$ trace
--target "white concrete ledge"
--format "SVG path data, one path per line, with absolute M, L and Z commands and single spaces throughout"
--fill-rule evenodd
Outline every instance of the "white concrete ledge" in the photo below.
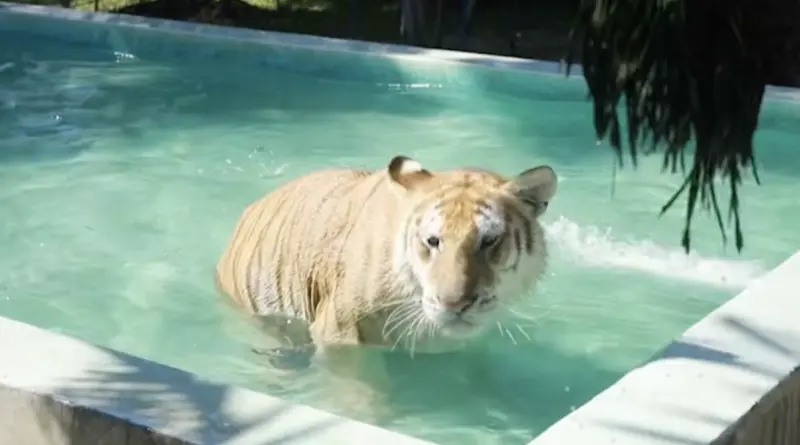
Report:
M 126 445 L 162 444 L 233 445 L 296 444 L 333 445 L 373 444 L 392 445 L 432 445 L 427 442 L 302 406 L 292 404 L 264 394 L 203 380 L 192 374 L 125 354 L 95 346 L 5 318 L 0 318 L 0 444 L 17 445 L 86 445 L 103 444 Z
M 797 398 L 800 381 L 797 371 L 800 366 L 800 288 L 796 285 L 800 271 L 800 251 L 775 269 L 692 327 L 654 359 L 624 376 L 620 381 L 550 428 L 529 444 L 538 445 L 590 444 L 594 445 L 741 444 L 763 445 L 800 443 L 800 434 L 787 439 L 775 433 L 776 429 L 800 427 L 800 409 Z M 751 431 L 764 431 L 754 437 Z

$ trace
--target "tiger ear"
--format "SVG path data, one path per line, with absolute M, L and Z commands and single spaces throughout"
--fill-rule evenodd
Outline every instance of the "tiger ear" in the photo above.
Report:
M 387 168 L 390 179 L 395 183 L 408 190 L 412 189 L 421 183 L 429 179 L 432 175 L 429 171 L 424 169 L 420 163 L 406 156 L 400 155 L 394 157 L 390 162 Z
M 553 169 L 549 166 L 543 165 L 526 170 L 518 175 L 513 179 L 507 182 L 504 187 L 509 192 L 525 204 L 532 208 L 537 217 L 545 213 L 549 202 L 555 194 L 557 190 L 557 177 Z

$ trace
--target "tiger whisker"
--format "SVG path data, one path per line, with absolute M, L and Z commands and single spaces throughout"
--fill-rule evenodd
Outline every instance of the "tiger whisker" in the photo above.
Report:
M 385 321 L 384 326 L 390 325 L 394 322 L 405 317 L 409 312 L 413 311 L 413 307 L 409 305 L 405 305 L 403 306 L 399 306 L 392 310 L 387 317 Z
M 412 332 L 413 334 L 411 338 L 412 341 L 410 351 L 412 359 L 413 358 L 416 346 L 417 341 L 420 336 L 420 330 L 422 327 L 423 333 L 426 326 L 426 320 L 422 314 L 420 309 L 420 316 L 416 319 L 414 324 L 412 324 Z
M 510 329 L 505 326 L 499 321 L 496 322 L 499 331 L 502 337 L 507 337 L 514 345 L 518 345 L 519 343 L 516 338 L 511 329 Z M 512 324 L 513 328 L 517 331 L 529 341 L 533 341 L 531 337 L 528 333 L 521 325 L 517 324 Z
M 403 320 L 404 328 L 398 336 L 391 349 L 394 350 L 401 340 L 403 341 L 407 348 L 410 341 L 413 356 L 413 334 L 415 334 L 415 325 L 424 320 L 422 313 L 420 308 L 416 307 L 415 310 L 409 312 L 409 313 Z
M 395 317 L 397 317 L 408 312 L 408 311 L 412 311 L 417 309 L 417 305 L 413 303 L 407 301 L 400 304 L 394 306 L 394 307 L 390 312 L 387 318 L 387 322 L 391 321 Z
M 417 300 L 411 299 L 405 296 L 401 296 L 385 300 L 380 301 L 380 303 L 376 305 L 376 309 L 383 309 L 394 306 L 404 306 L 410 304 L 417 304 Z
M 415 319 L 412 323 L 409 328 L 409 336 L 410 344 L 409 348 L 410 352 L 410 356 L 413 358 L 415 353 L 416 341 L 418 333 L 417 331 L 419 323 L 421 322 L 421 317 Z
M 515 326 L 518 331 L 529 341 L 531 341 L 531 337 L 529 335 L 520 325 L 516 324 Z
M 404 328 L 398 336 L 392 348 L 392 350 L 402 341 L 405 347 L 408 348 L 409 342 L 410 326 L 414 323 L 415 319 L 410 320 L 412 321 L 406 323 Z
M 516 339 L 511 332 L 511 331 L 504 327 L 503 329 L 508 337 L 515 346 L 519 344 L 518 343 L 516 340 Z
M 387 319 L 384 325 L 383 329 L 382 334 L 384 338 L 389 338 L 397 329 L 405 324 L 409 323 L 412 319 L 418 316 L 417 311 L 413 310 L 416 308 L 408 308 L 403 310 L 401 315 L 395 317 L 392 323 Z
M 400 343 L 402 340 L 405 344 L 407 332 L 407 326 L 397 337 L 393 343 L 392 347 L 391 347 L 390 351 L 394 351 L 396 348 Z
M 514 316 L 523 320 L 529 321 L 533 323 L 538 327 L 541 327 L 541 323 L 540 320 L 548 316 L 551 312 L 549 311 L 538 314 L 534 316 L 520 312 L 519 310 L 508 305 L 503 305 L 504 309 L 509 313 Z
M 429 338 L 434 336 L 436 332 L 436 325 L 427 321 L 425 323 L 427 334 Z

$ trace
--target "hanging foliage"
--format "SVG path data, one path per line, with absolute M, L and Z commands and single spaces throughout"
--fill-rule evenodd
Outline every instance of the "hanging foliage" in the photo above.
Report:
M 571 65 L 577 52 L 594 106 L 594 125 L 599 139 L 608 138 L 622 166 L 625 146 L 635 168 L 638 154 L 663 153 L 663 168 L 684 173 L 685 181 L 661 210 L 662 215 L 686 192 L 687 202 L 682 244 L 686 252 L 690 250 L 692 218 L 698 205 L 713 212 L 725 242 L 732 224 L 737 250 L 741 251 L 743 244 L 739 191 L 744 169 L 751 168 L 757 184 L 758 178 L 754 162 L 753 141 L 767 78 L 758 43 L 765 41 L 763 29 L 751 13 L 756 0 L 582 0 L 573 30 L 573 46 L 567 63 Z M 727 222 L 721 210 L 714 181 L 720 175 L 730 188 Z M 692 140 L 694 144 L 693 160 L 687 165 L 684 152 Z

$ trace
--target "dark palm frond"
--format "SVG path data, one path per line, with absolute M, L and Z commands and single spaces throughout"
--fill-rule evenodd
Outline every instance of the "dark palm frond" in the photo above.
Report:
M 629 155 L 635 168 L 638 153 L 647 154 L 663 151 L 663 168 L 674 172 L 680 169 L 686 180 L 660 211 L 663 215 L 684 192 L 688 194 L 682 244 L 686 252 L 690 250 L 692 218 L 697 205 L 713 211 L 725 242 L 729 224 L 733 225 L 737 250 L 741 251 L 743 244 L 738 191 L 744 168 L 750 167 L 758 183 L 753 151 L 753 139 L 768 75 L 758 43 L 767 40 L 753 15 L 755 0 L 735 0 L 724 2 L 709 0 L 583 0 L 573 28 L 573 47 L 567 63 L 571 64 L 577 48 L 594 107 L 594 125 L 599 139 L 608 138 L 622 166 L 624 156 L 623 145 L 627 142 Z M 727 182 L 731 191 L 728 206 L 728 221 L 724 221 L 713 182 L 719 174 Z M 687 166 L 683 154 L 692 139 L 694 143 L 694 160 Z M 623 131 L 620 110 L 624 110 L 627 132 Z

